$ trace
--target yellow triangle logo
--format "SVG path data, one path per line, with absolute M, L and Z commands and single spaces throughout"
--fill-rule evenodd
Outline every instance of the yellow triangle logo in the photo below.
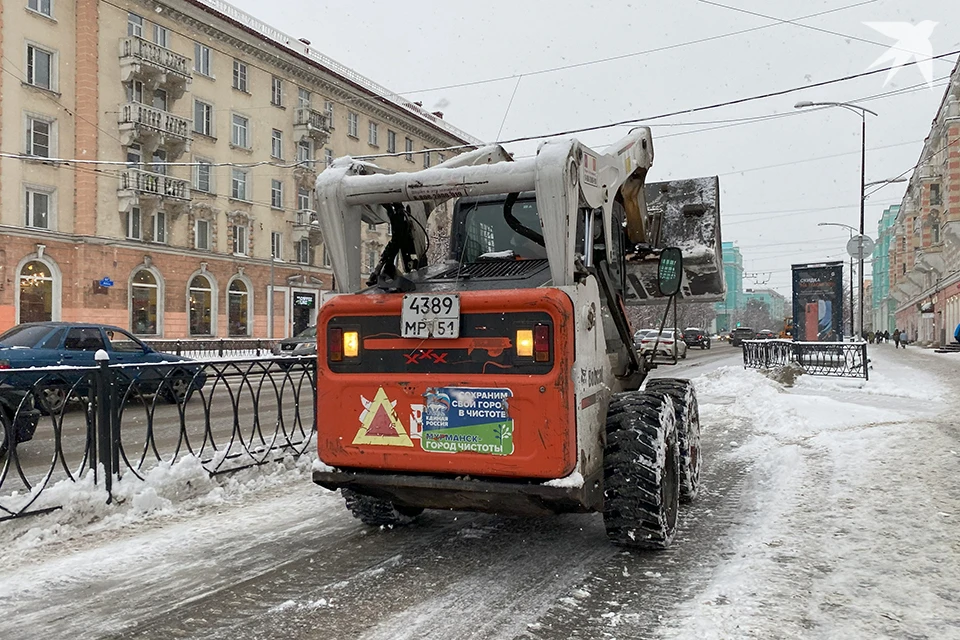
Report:
M 383 445 L 410 447 L 414 446 L 396 413 L 383 388 L 380 386 L 373 401 L 368 404 L 364 399 L 365 411 L 360 415 L 361 426 L 352 444 Z

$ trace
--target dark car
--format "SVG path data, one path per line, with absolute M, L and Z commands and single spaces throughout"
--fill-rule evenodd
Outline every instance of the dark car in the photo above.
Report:
M 8 448 L 8 435 L 12 434 L 15 443 L 22 443 L 32 439 L 40 417 L 40 411 L 36 409 L 33 396 L 26 391 L 5 383 L 0 377 L 0 456 L 4 455 Z
M 732 332 L 730 342 L 732 346 L 742 346 L 742 342 L 745 340 L 752 340 L 757 336 L 753 329 L 745 327 L 737 327 Z
M 272 351 L 274 355 L 287 355 L 291 356 L 314 355 L 317 353 L 317 326 L 310 326 L 294 336 L 283 339 L 278 344 L 273 347 Z
M 683 332 L 683 339 L 689 348 L 690 347 L 698 346 L 702 349 L 711 349 L 711 339 L 708 332 L 701 328 L 692 327 L 690 328 L 686 328 Z
M 185 403 L 195 391 L 203 387 L 206 378 L 199 364 L 187 358 L 155 351 L 125 330 L 114 326 L 82 323 L 43 322 L 21 324 L 0 335 L 0 369 L 23 369 L 45 367 L 57 367 L 47 371 L 11 373 L 1 381 L 21 389 L 35 391 L 37 404 L 42 411 L 53 414 L 61 411 L 68 397 L 87 393 L 87 372 L 69 368 L 96 366 L 95 353 L 102 348 L 108 354 L 110 364 L 131 365 L 170 363 L 184 363 L 183 367 L 123 367 L 120 371 L 129 381 L 136 380 L 136 391 L 147 394 L 159 394 L 170 403 Z
M 777 335 L 773 331 L 769 330 L 762 330 L 756 333 L 756 339 L 768 340 L 777 338 Z

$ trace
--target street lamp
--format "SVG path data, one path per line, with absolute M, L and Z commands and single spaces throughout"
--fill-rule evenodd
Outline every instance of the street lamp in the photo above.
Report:
M 851 253 L 850 260 L 850 272 L 849 277 L 850 283 L 849 287 L 850 291 L 850 323 L 851 337 L 855 339 L 856 335 L 854 325 L 854 313 L 855 309 L 854 300 L 853 263 L 853 256 Z M 849 230 L 851 239 L 857 230 L 853 227 L 842 223 L 823 222 L 818 224 L 818 226 L 837 226 L 845 228 Z
M 795 104 L 796 109 L 821 106 L 826 107 L 840 107 L 860 115 L 861 119 L 861 186 L 859 232 L 860 236 L 864 236 L 865 218 L 865 201 L 866 197 L 865 190 L 866 186 L 865 175 L 865 140 L 866 132 L 865 117 L 867 113 L 877 116 L 876 112 L 855 104 L 843 102 L 821 102 L 801 101 Z M 859 292 L 860 296 L 859 323 L 861 334 L 863 330 L 863 319 L 864 309 L 863 305 L 864 281 L 863 267 L 864 259 L 863 254 L 861 250 L 859 264 Z

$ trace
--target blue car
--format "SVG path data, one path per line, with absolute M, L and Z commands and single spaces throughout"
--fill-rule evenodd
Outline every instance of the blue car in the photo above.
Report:
M 155 351 L 125 330 L 114 326 L 83 323 L 42 322 L 21 324 L 0 335 L 0 383 L 23 389 L 34 389 L 39 409 L 48 414 L 61 412 L 68 397 L 77 397 L 88 392 L 87 372 L 71 370 L 70 367 L 91 367 L 96 365 L 95 354 L 101 348 L 108 354 L 110 364 L 130 365 L 170 363 L 182 363 L 183 366 L 142 367 L 131 366 L 120 369 L 126 380 L 136 380 L 137 391 L 144 394 L 160 394 L 167 402 L 179 404 L 188 401 L 193 392 L 202 388 L 206 377 L 200 364 L 191 359 Z M 24 373 L 4 375 L 4 369 L 23 369 L 38 367 L 59 367 L 35 375 Z

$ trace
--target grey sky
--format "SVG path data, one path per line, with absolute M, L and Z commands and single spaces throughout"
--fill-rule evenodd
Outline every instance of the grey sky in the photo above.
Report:
M 878 43 L 874 44 L 784 23 L 743 34 L 578 68 L 469 86 L 429 91 L 423 89 L 519 74 L 669 46 L 770 24 L 770 20 L 695 1 L 572 2 L 567 0 L 504 0 L 435 2 L 374 0 L 358 3 L 293 0 L 267 4 L 259 0 L 231 0 L 233 4 L 291 35 L 309 39 L 315 48 L 387 87 L 444 112 L 448 121 L 484 140 L 506 139 L 655 115 L 865 72 L 893 41 L 862 23 L 937 21 L 932 37 L 934 55 L 960 49 L 960 3 L 953 1 L 840 0 L 797 2 L 782 0 L 721 0 L 724 4 L 785 19 L 850 7 L 801 22 L 810 26 Z M 760 275 L 744 286 L 771 286 L 788 295 L 790 263 L 845 258 L 846 230 L 817 226 L 818 221 L 859 225 L 860 120 L 844 109 L 794 111 L 796 101 L 852 101 L 925 83 L 917 67 L 906 67 L 885 87 L 883 74 L 731 107 L 651 122 L 656 154 L 651 180 L 719 174 L 721 178 L 724 240 L 738 242 L 747 272 Z M 862 102 L 880 115 L 867 121 L 867 181 L 894 177 L 915 164 L 944 91 L 942 79 L 931 89 L 921 86 L 911 92 Z M 867 200 L 867 233 L 875 237 L 877 220 L 885 207 L 900 202 L 904 184 L 885 187 Z M 601 150 L 628 130 L 623 127 L 578 135 L 586 144 Z M 785 117 L 733 126 L 716 121 L 790 113 Z M 933 62 L 934 80 L 948 76 L 956 60 Z M 537 143 L 508 145 L 517 154 L 532 154 Z

